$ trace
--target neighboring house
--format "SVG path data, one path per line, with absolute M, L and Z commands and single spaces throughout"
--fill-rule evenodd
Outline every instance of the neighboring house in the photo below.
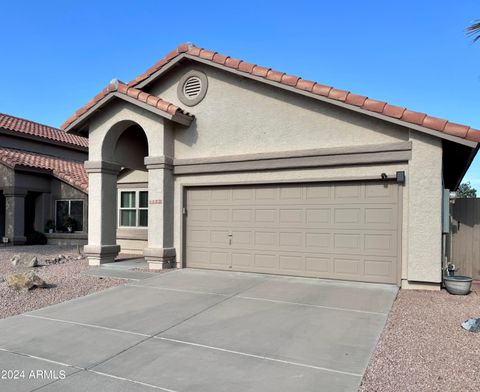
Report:
M 115 80 L 63 124 L 64 131 L 89 138 L 89 159 L 85 164 L 89 177 L 89 234 L 85 250 L 92 265 L 112 261 L 119 251 L 143 252 L 152 269 L 172 266 L 244 271 L 398 284 L 404 287 L 440 288 L 442 273 L 442 206 L 445 189 L 455 190 L 477 151 L 480 133 L 468 127 L 340 90 L 198 48 L 189 44 L 180 46 L 128 85 Z
M 22 244 L 26 242 L 26 237 L 34 231 L 44 232 L 47 221 L 52 220 L 56 226 L 55 233 L 47 235 L 49 243 L 64 244 L 85 244 L 87 236 L 87 200 L 88 178 L 83 165 L 88 156 L 88 139 L 67 133 L 61 130 L 27 120 L 0 113 L 0 237 L 7 237 L 9 242 L 15 244 Z M 71 216 L 75 222 L 74 233 L 69 233 L 64 226 L 66 216 Z

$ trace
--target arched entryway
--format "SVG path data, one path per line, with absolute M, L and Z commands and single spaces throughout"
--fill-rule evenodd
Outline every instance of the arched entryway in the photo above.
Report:
M 85 249 L 91 265 L 112 262 L 120 250 L 121 243 L 127 249 L 135 241 L 136 251 L 142 251 L 151 268 L 165 268 L 174 262 L 175 254 L 172 231 L 173 219 L 173 181 L 171 161 L 164 156 L 151 156 L 153 150 L 158 149 L 160 141 L 164 140 L 161 131 L 155 138 L 138 123 L 131 120 L 123 120 L 116 123 L 105 132 L 101 144 L 101 161 L 87 161 L 85 166 L 89 174 L 89 242 Z M 136 178 L 131 181 L 121 181 L 126 178 Z

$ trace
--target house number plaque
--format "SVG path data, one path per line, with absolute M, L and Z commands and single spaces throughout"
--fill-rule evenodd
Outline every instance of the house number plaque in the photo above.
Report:
M 149 199 L 149 204 L 162 204 L 162 200 L 160 199 L 151 199 L 150 201 Z

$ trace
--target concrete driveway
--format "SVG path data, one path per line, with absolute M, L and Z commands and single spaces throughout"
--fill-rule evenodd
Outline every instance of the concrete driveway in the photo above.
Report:
M 342 282 L 252 274 L 184 269 L 163 274 L 67 302 L 0 321 L 0 391 L 126 391 L 228 392 L 262 391 L 356 391 L 397 293 L 395 286 Z

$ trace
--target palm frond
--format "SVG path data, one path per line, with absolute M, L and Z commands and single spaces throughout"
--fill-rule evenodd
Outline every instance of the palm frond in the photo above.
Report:
M 480 20 L 475 20 L 473 24 L 465 29 L 468 36 L 472 37 L 473 35 L 473 42 L 480 40 Z

